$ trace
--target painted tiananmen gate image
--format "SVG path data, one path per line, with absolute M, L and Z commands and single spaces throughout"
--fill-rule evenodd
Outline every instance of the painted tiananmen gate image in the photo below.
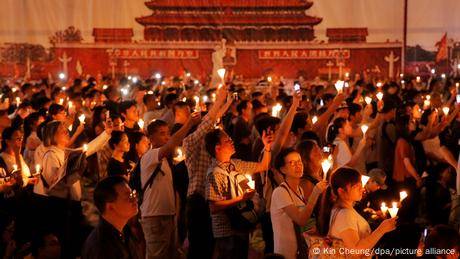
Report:
M 180 75 L 186 71 L 205 81 L 206 75 L 220 67 L 225 67 L 229 70 L 228 76 L 239 76 L 246 79 L 256 79 L 262 76 L 271 76 L 287 78 L 313 78 L 318 74 L 325 79 L 341 78 L 344 74 L 367 70 L 367 71 L 393 77 L 401 71 L 402 42 L 397 41 L 375 42 L 367 42 L 368 31 L 367 27 L 353 28 L 330 28 L 326 30 L 327 41 L 316 40 L 315 27 L 322 22 L 324 18 L 308 15 L 313 2 L 298 0 L 231 0 L 204 1 L 158 0 L 144 2 L 151 14 L 146 16 L 134 17 L 135 21 L 144 27 L 143 34 L 144 39 L 140 41 L 133 40 L 133 28 L 93 28 L 93 41 L 83 41 L 74 35 L 78 33 L 78 28 L 70 28 L 71 32 L 55 33 L 53 45 L 46 58 L 23 57 L 21 62 L 4 62 L 0 67 L 0 74 L 14 76 L 22 75 L 27 72 L 34 78 L 48 76 L 44 71 L 64 72 L 72 77 L 82 74 L 101 74 L 115 77 L 123 75 L 134 74 L 145 77 L 158 72 L 166 76 Z M 3 46 L 3 52 L 16 46 Z

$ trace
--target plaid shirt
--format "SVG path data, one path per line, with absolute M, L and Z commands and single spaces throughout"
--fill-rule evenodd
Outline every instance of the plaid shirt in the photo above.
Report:
M 235 175 L 242 174 L 250 174 L 255 173 L 258 163 L 242 161 L 243 160 L 233 159 L 227 163 L 219 162 L 213 159 L 211 167 L 209 169 L 206 179 L 206 199 L 210 201 L 216 201 L 229 200 L 243 194 L 245 187 L 240 185 L 239 183 L 234 182 L 235 186 L 233 188 L 238 187 L 238 195 L 235 194 L 234 190 L 232 195 L 232 189 L 229 183 L 229 179 L 228 174 L 231 175 L 230 181 L 235 181 Z M 221 211 L 216 213 L 211 213 L 213 235 L 217 238 L 230 236 L 234 234 L 228 217 L 225 213 L 225 211 Z M 240 177 L 245 180 L 247 178 Z
M 188 196 L 197 193 L 205 197 L 205 187 L 206 173 L 208 169 L 211 164 L 211 157 L 206 150 L 205 145 L 205 135 L 214 128 L 214 122 L 207 114 L 198 126 L 197 130 L 188 136 L 183 140 L 183 147 L 185 154 L 186 159 L 185 162 L 188 171 L 189 177 Z

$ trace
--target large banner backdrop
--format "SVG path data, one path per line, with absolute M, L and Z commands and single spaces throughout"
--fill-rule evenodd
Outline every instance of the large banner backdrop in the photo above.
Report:
M 219 68 L 225 67 L 231 71 L 228 76 L 238 76 L 244 78 L 259 78 L 265 76 L 292 78 L 300 76 L 311 78 L 318 76 L 331 79 L 363 71 L 393 77 L 402 72 L 402 56 L 405 0 L 318 0 L 314 1 L 294 0 L 154 0 L 150 1 L 136 0 L 0 0 L 0 76 L 37 78 L 56 75 L 62 71 L 72 77 L 98 74 L 112 76 L 131 75 L 149 76 L 158 72 L 170 77 L 189 72 L 195 77 L 204 80 Z M 421 74 L 436 66 L 454 72 L 460 53 L 457 42 L 460 38 L 460 5 L 457 0 L 407 0 L 407 35 L 406 72 Z M 436 51 L 447 49 L 446 55 L 436 58 Z

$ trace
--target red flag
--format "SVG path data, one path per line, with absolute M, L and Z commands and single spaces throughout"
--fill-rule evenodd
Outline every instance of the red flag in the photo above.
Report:
M 436 56 L 436 62 L 439 62 L 443 60 L 448 59 L 447 39 L 447 33 L 445 33 L 441 40 L 438 42 L 437 42 L 435 46 L 438 48 L 438 52 Z

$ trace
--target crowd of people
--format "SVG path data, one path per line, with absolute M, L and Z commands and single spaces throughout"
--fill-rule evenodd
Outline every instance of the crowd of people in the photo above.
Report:
M 246 258 L 306 258 L 313 255 L 312 248 L 342 248 L 361 259 L 378 255 L 373 248 L 396 248 L 419 249 L 407 257 L 458 258 L 460 241 L 460 177 L 459 170 L 460 98 L 459 79 L 454 77 L 406 77 L 387 79 L 357 74 L 335 82 L 298 80 L 291 83 L 267 79 L 248 85 L 229 80 L 217 86 L 203 84 L 188 75 L 181 80 L 167 81 L 158 76 L 143 80 L 135 76 L 113 79 L 106 77 L 53 81 L 48 79 L 28 81 L 2 79 L 0 98 L 0 126 L 1 140 L 0 163 L 0 255 L 4 258 Z

